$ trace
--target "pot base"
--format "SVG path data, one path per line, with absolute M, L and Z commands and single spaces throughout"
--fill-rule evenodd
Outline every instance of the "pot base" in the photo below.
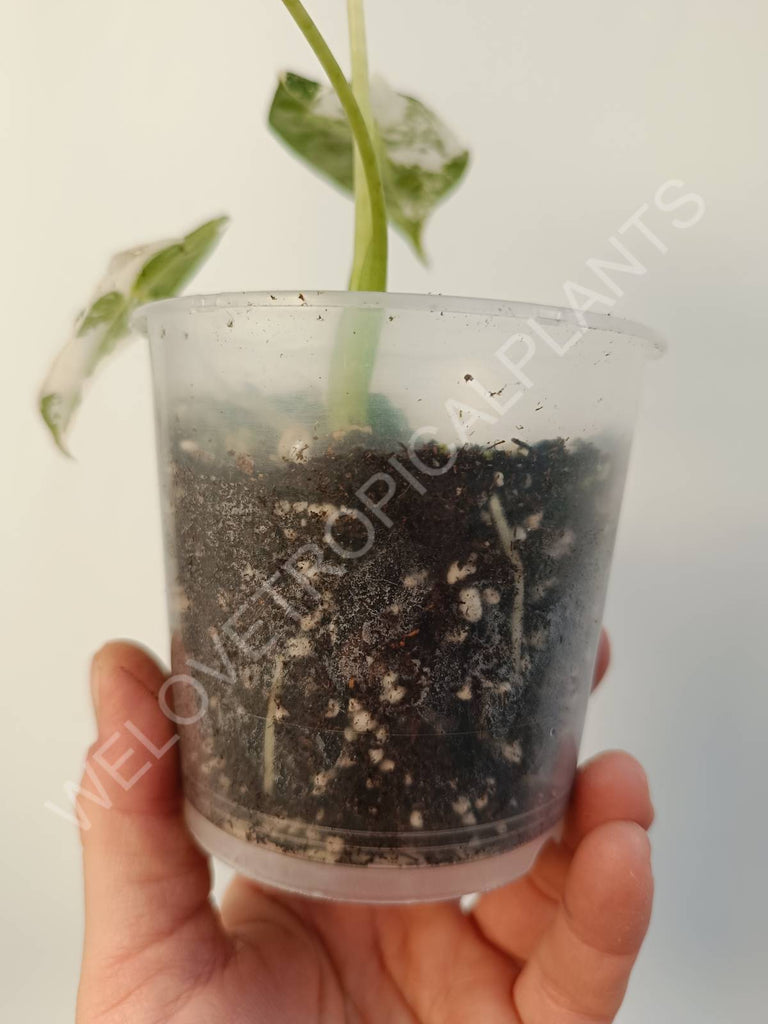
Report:
M 311 897 L 363 903 L 416 903 L 456 899 L 466 894 L 487 891 L 512 882 L 530 869 L 540 849 L 549 838 L 557 838 L 562 830 L 560 822 L 539 836 L 506 853 L 450 865 L 414 867 L 362 866 L 321 863 L 276 852 L 238 838 L 212 824 L 186 800 L 184 810 L 185 820 L 194 838 L 206 853 L 216 857 L 245 876 L 259 883 Z

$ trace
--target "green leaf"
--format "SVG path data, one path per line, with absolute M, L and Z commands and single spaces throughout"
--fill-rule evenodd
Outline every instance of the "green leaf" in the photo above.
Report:
M 81 401 L 84 384 L 100 364 L 130 333 L 129 322 L 132 311 L 143 302 L 170 297 L 177 294 L 213 249 L 227 223 L 227 218 L 217 218 L 206 223 L 180 239 L 162 241 L 139 246 L 114 256 L 90 304 L 77 319 L 72 336 L 54 361 L 41 389 L 39 400 L 40 413 L 60 449 L 67 454 L 66 438 L 73 416 Z
M 380 146 L 380 159 L 389 219 L 409 240 L 420 258 L 424 259 L 422 240 L 425 223 L 434 209 L 459 183 L 469 164 L 469 154 L 440 119 L 417 99 L 393 91 L 379 77 L 371 81 L 371 103 Z M 354 187 L 352 135 L 340 104 L 333 91 L 317 82 L 292 73 L 285 73 L 280 78 L 269 114 L 269 124 L 278 137 L 315 170 L 347 192 L 352 193 Z
M 119 291 L 110 291 L 103 295 L 92 304 L 83 317 L 77 332 L 77 336 L 83 336 L 93 329 L 103 324 L 113 324 L 124 311 L 127 303 L 125 298 Z
M 228 222 L 228 218 L 221 217 L 204 224 L 190 233 L 177 243 L 168 246 L 150 258 L 140 272 L 133 287 L 132 298 L 139 304 L 175 295 L 179 293 L 203 263 L 216 244 Z
M 352 134 L 343 111 L 331 89 L 322 87 L 319 82 L 309 80 L 289 72 L 281 76 L 269 114 L 269 125 L 281 139 L 313 168 L 351 193 L 353 189 L 353 147 Z

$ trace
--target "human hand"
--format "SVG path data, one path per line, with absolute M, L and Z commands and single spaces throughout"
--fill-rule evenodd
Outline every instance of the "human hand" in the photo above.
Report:
M 95 793 L 94 775 L 103 787 L 98 800 L 79 800 L 91 827 L 83 828 L 86 910 L 85 948 L 77 1008 L 77 1024 L 405 1024 L 600 1024 L 614 1019 L 648 924 L 653 893 L 647 830 L 654 816 L 643 769 L 625 753 L 607 753 L 583 766 L 577 776 L 562 841 L 546 844 L 529 875 L 481 898 L 470 915 L 451 902 L 416 906 L 362 906 L 312 900 L 266 890 L 239 876 L 231 882 L 220 912 L 211 904 L 209 863 L 190 838 L 183 822 L 177 748 L 173 745 L 127 790 L 106 773 L 96 753 L 128 720 L 159 750 L 173 738 L 173 727 L 156 702 L 164 674 L 145 652 L 127 643 L 110 643 L 96 655 L 91 672 L 99 738 L 90 751 L 82 789 Z M 608 645 L 602 640 L 596 678 L 603 676 L 608 662 Z M 108 760 L 114 765 L 121 755 L 117 742 Z M 123 777 L 133 774 L 126 760 Z

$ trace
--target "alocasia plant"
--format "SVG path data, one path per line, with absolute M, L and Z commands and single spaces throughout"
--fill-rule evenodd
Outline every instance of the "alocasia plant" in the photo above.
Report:
M 315 53 L 330 83 L 330 88 L 294 73 L 281 74 L 269 114 L 269 126 L 300 158 L 355 199 L 354 258 L 348 287 L 354 291 L 385 291 L 387 286 L 388 222 L 403 233 L 423 260 L 423 227 L 432 210 L 456 186 L 467 169 L 469 154 L 436 115 L 415 98 L 392 91 L 381 79 L 369 79 L 362 0 L 347 0 L 351 50 L 350 83 L 300 0 L 282 0 Z M 141 245 L 114 257 L 87 308 L 78 316 L 73 334 L 51 368 L 40 392 L 40 412 L 60 448 L 66 452 L 67 434 L 87 379 L 130 333 L 130 315 L 141 303 L 177 295 L 213 250 L 228 222 L 225 216 L 208 221 L 180 239 Z M 334 431 L 368 424 L 368 389 L 380 332 L 380 318 L 350 309 L 342 318 L 330 375 L 328 398 L 329 420 Z
M 379 157 L 389 221 L 402 232 L 422 261 L 426 262 L 423 240 L 424 225 L 435 207 L 460 181 L 468 165 L 469 154 L 440 119 L 417 99 L 393 91 L 383 79 L 375 76 L 371 82 L 371 103 L 379 141 Z M 318 82 L 287 72 L 282 76 L 270 110 L 269 123 L 273 130 L 297 155 L 346 192 L 354 191 L 353 153 L 354 141 L 342 108 L 332 90 Z

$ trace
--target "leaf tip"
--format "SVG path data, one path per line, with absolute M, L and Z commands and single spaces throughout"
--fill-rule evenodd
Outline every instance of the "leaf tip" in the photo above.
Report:
M 231 217 L 227 214 L 221 214 L 202 223 L 185 237 L 186 240 L 202 235 L 212 236 L 211 244 L 218 240 L 227 229 L 231 221 Z
M 402 225 L 406 236 L 411 245 L 418 260 L 426 267 L 430 266 L 430 261 L 423 244 L 423 222 L 411 221 Z
M 39 412 L 60 452 L 69 459 L 73 459 L 73 456 L 67 447 L 64 441 L 63 430 L 63 425 L 60 423 L 56 414 L 57 395 L 52 393 L 40 395 L 39 404 Z

